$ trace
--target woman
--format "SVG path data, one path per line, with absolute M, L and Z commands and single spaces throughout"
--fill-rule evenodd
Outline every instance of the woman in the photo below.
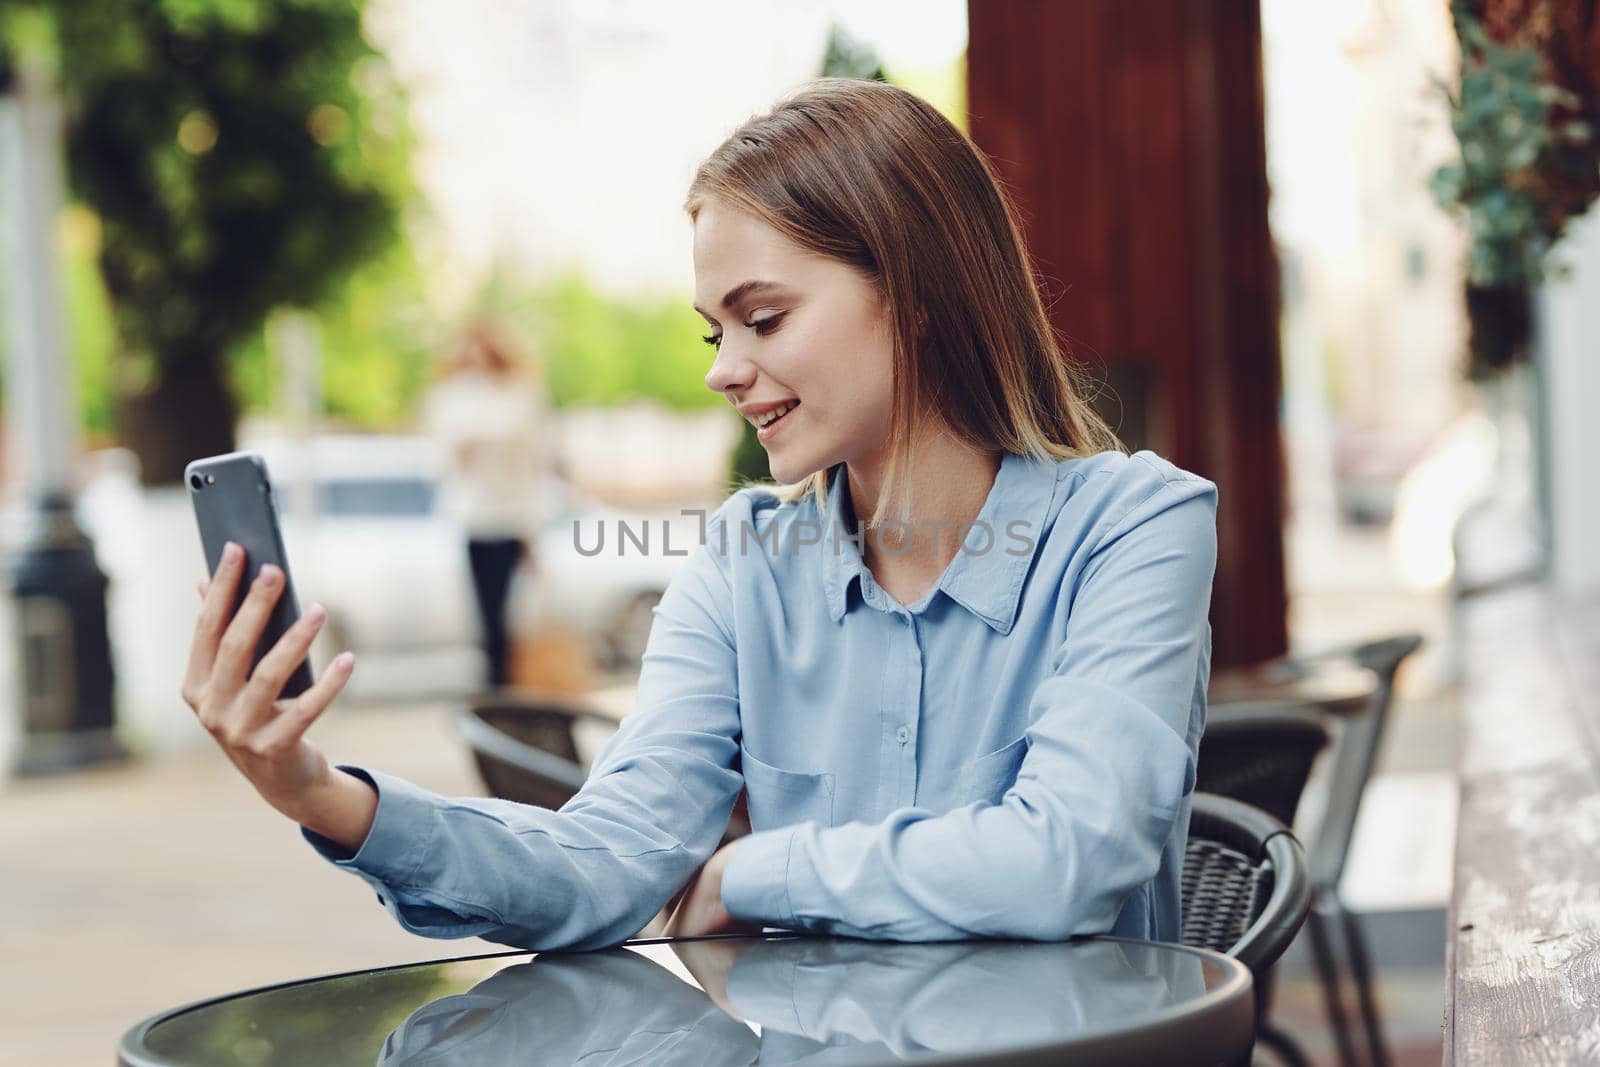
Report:
M 352 666 L 343 658 L 303 697 L 274 706 L 268 698 L 321 624 L 315 608 L 246 681 L 249 648 L 282 578 L 263 573 L 231 624 L 222 614 L 244 565 L 235 554 L 218 570 L 197 628 L 185 696 L 243 772 L 325 857 L 365 879 L 403 927 L 431 937 L 477 936 L 533 949 L 596 948 L 623 941 L 677 895 L 669 932 L 691 934 L 774 926 L 903 941 L 1007 937 L 1051 940 L 1098 932 L 1168 940 L 1179 938 L 1179 883 L 1209 666 L 1208 604 L 1215 556 L 1215 487 L 1148 453 L 1126 456 L 1079 396 L 1046 319 L 1014 220 L 984 159 L 961 133 L 923 101 L 884 84 L 823 80 L 741 127 L 701 165 L 689 193 L 697 303 L 716 351 L 706 382 L 756 425 L 785 494 L 749 487 L 726 501 L 659 605 L 639 681 L 636 711 L 598 757 L 585 788 L 557 813 L 498 800 L 444 799 L 381 772 L 331 767 L 301 735 L 343 686 Z M 753 833 L 717 849 L 740 787 L 746 789 Z
M 517 564 L 530 556 L 530 542 L 538 533 L 542 497 L 541 476 L 544 463 L 542 406 L 535 379 L 520 372 L 495 333 L 481 323 L 468 331 L 455 351 L 441 380 L 428 392 L 423 408 L 423 423 L 429 435 L 441 444 L 446 463 L 441 495 L 443 508 L 460 523 L 468 539 L 467 552 L 479 615 L 488 687 L 503 687 L 509 682 L 509 640 L 505 605 Z

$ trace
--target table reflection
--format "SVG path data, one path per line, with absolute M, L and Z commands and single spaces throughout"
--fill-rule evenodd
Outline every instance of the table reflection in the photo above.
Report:
M 641 954 L 621 948 L 586 954 L 545 954 L 498 972 L 465 993 L 436 1000 L 415 1011 L 386 1041 L 377 1062 L 384 1067 L 449 1065 L 646 1063 L 724 1065 L 754 1063 L 761 1045 L 757 1034 L 719 1008 L 705 993 Z
M 905 944 L 829 939 L 738 940 L 678 942 L 671 949 L 703 988 L 698 988 L 638 951 L 624 948 L 585 954 L 546 954 L 499 971 L 466 992 L 437 999 L 414 1011 L 386 1040 L 377 1062 L 385 1067 L 439 1065 L 656 1063 L 706 1065 L 884 1063 L 938 1053 L 988 1051 L 1063 1042 L 1085 1033 L 1129 1025 L 1206 993 L 1209 966 L 1201 957 L 1162 946 L 1101 940 L 1059 944 L 980 942 Z

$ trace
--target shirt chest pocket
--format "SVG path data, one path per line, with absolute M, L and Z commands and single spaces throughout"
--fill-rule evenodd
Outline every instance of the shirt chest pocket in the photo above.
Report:
M 807 773 L 785 770 L 763 762 L 741 746 L 742 769 L 745 780 L 752 831 L 768 830 L 806 822 L 829 826 L 833 823 L 834 810 L 835 776 L 831 773 Z
M 963 805 L 977 802 L 990 805 L 999 804 L 1005 793 L 1014 783 L 1028 749 L 1027 737 L 1020 737 L 998 750 L 979 757 L 969 763 L 962 769 L 957 788 L 958 804 Z

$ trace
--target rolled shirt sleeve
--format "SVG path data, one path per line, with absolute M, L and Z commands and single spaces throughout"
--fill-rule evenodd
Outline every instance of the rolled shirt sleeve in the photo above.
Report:
M 445 938 L 474 936 L 531 950 L 590 949 L 620 943 L 643 927 L 709 858 L 720 840 L 743 780 L 738 769 L 739 713 L 725 561 L 707 546 L 694 552 L 671 582 L 658 607 L 641 670 L 636 709 L 597 757 L 585 786 L 558 812 L 499 799 L 443 797 L 388 774 L 353 767 L 345 769 L 368 781 L 380 795 L 374 825 L 354 856 L 304 828 L 306 840 L 331 862 L 365 879 L 401 926 L 423 936 Z
M 1065 639 L 1057 650 L 1053 669 L 1032 694 L 1025 756 L 1014 784 L 997 804 L 972 804 L 940 814 L 915 806 L 898 809 L 881 822 L 825 827 L 808 822 L 755 834 L 737 844 L 723 877 L 723 903 L 731 914 L 746 921 L 857 937 L 913 941 L 995 936 L 1050 940 L 1111 931 L 1130 895 L 1153 880 L 1194 783 L 1195 697 L 1209 671 L 1210 628 L 1207 619 L 1216 554 L 1215 487 L 1201 478 L 1161 482 L 1107 528 L 1070 589 L 1064 581 L 1059 595 L 1072 597 Z

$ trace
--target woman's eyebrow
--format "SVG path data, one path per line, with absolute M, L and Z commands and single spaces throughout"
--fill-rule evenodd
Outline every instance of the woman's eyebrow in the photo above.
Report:
M 761 280 L 748 280 L 736 286 L 728 291 L 721 300 L 721 308 L 730 309 L 739 301 L 749 296 L 772 289 L 779 289 L 783 288 L 782 284 L 773 281 Z M 706 311 L 697 304 L 693 304 L 694 309 L 702 315 L 709 317 Z

